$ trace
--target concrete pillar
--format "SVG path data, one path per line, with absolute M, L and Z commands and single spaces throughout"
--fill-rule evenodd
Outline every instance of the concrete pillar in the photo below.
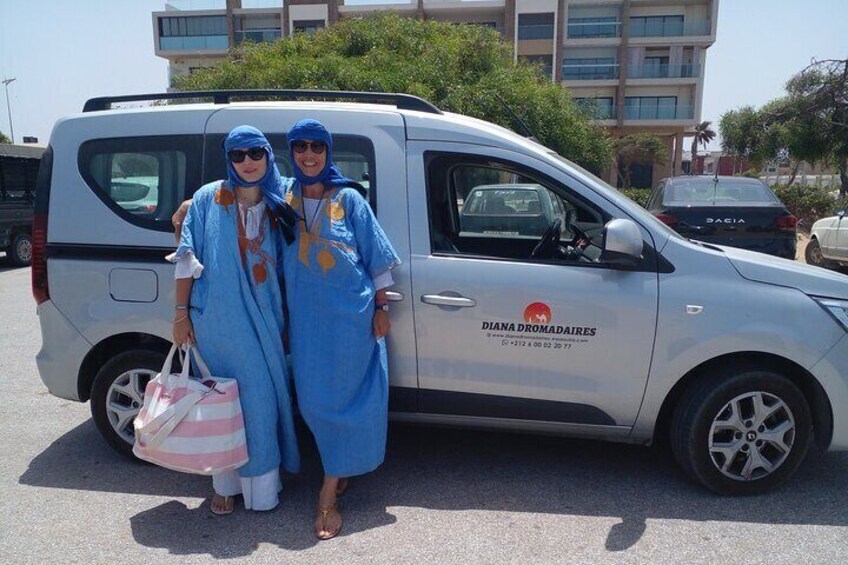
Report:
M 517 60 L 516 18 L 516 0 L 505 0 L 504 31 L 504 39 L 513 45 L 514 60 Z
M 682 163 L 683 149 L 684 135 L 682 131 L 675 134 L 674 142 L 675 146 L 674 157 L 674 165 L 672 171 L 672 176 L 682 175 Z
M 235 32 L 234 17 L 233 13 L 234 9 L 241 9 L 241 0 L 226 0 L 226 16 L 228 35 L 228 47 L 231 49 L 235 47 Z
M 631 4 L 631 0 L 623 0 L 620 12 L 620 29 L 621 41 L 618 52 L 619 74 L 619 79 L 615 98 L 617 127 L 622 128 L 625 115 L 625 89 L 628 70 L 629 22 Z
M 555 83 L 559 84 L 562 79 L 563 46 L 565 34 L 567 15 L 567 4 L 565 0 L 558 0 L 557 5 L 555 33 L 552 67 L 552 77 Z

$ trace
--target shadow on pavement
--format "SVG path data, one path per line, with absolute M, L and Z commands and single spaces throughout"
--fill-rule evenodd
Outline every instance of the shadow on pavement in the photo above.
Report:
M 13 265 L 8 255 L 0 251 L 0 273 L 7 271 L 14 270 L 30 268 L 27 266 L 21 267 Z
M 344 535 L 387 525 L 397 521 L 387 509 L 399 506 L 454 511 L 481 510 L 610 517 L 621 520 L 611 528 L 605 544 L 609 551 L 624 551 L 640 540 L 650 519 L 805 525 L 848 526 L 848 509 L 843 502 L 848 486 L 848 453 L 819 454 L 813 451 L 792 480 L 774 494 L 734 498 L 716 496 L 695 485 L 681 473 L 665 449 L 567 439 L 392 424 L 386 462 L 377 472 L 354 480 L 343 501 Z M 315 542 L 311 528 L 316 494 L 320 485 L 321 468 L 313 443 L 303 440 L 304 474 L 286 478 L 281 507 L 270 513 L 245 512 L 239 505 L 233 517 L 214 517 L 207 502 L 193 510 L 175 500 L 140 513 L 130 519 L 136 542 L 180 555 L 207 554 L 220 559 L 248 555 L 262 542 L 294 550 L 308 548 Z M 104 444 L 92 423 L 86 422 L 60 438 L 33 460 L 19 482 L 34 486 L 178 497 L 208 497 L 212 488 L 208 478 L 176 473 L 123 458 Z

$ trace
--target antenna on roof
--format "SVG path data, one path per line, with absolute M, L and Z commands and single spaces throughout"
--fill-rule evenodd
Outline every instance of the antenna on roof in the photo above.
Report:
M 524 121 L 520 118 L 500 95 L 493 91 L 492 94 L 500 103 L 517 123 L 523 131 L 523 135 L 532 141 L 537 143 L 541 143 L 534 135 L 533 133 Z

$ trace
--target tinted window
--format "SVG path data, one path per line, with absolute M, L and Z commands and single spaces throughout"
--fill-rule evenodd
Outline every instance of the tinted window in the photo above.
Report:
M 9 201 L 32 202 L 34 193 L 33 193 L 38 172 L 39 159 L 12 157 L 0 157 L 0 201 Z
M 694 179 L 688 180 L 675 181 L 666 192 L 665 203 L 700 203 L 733 205 L 737 203 L 776 203 L 780 202 L 767 186 L 759 182 L 738 182 L 721 179 L 716 183 L 709 179 Z
M 161 231 L 173 231 L 170 219 L 178 204 L 185 198 L 188 191 L 192 192 L 199 186 L 202 136 L 151 136 L 143 137 L 104 139 L 88 141 L 81 146 L 79 157 L 79 169 L 88 186 L 117 214 L 132 223 Z
M 376 192 L 377 178 L 373 145 L 368 138 L 356 136 L 333 136 L 333 161 L 345 176 L 359 183 L 365 188 L 370 205 L 376 212 Z M 226 171 L 223 153 L 221 147 L 225 135 L 209 135 L 206 140 L 206 168 L 203 182 L 210 182 L 226 178 Z M 294 176 L 285 134 L 270 134 L 266 135 L 273 148 L 276 162 L 282 176 L 287 177 Z

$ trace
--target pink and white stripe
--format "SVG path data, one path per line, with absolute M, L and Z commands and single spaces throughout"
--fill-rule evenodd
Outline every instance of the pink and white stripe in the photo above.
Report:
M 187 369 L 180 374 L 169 374 L 173 352 L 173 348 L 161 373 L 147 384 L 144 405 L 134 423 L 136 438 L 133 452 L 139 458 L 173 470 L 196 474 L 209 475 L 235 469 L 247 463 L 248 457 L 243 418 L 239 398 L 237 382 L 233 379 L 214 378 L 204 373 L 204 383 L 214 380 L 214 390 L 197 380 L 187 379 Z M 198 363 L 203 371 L 206 365 Z

